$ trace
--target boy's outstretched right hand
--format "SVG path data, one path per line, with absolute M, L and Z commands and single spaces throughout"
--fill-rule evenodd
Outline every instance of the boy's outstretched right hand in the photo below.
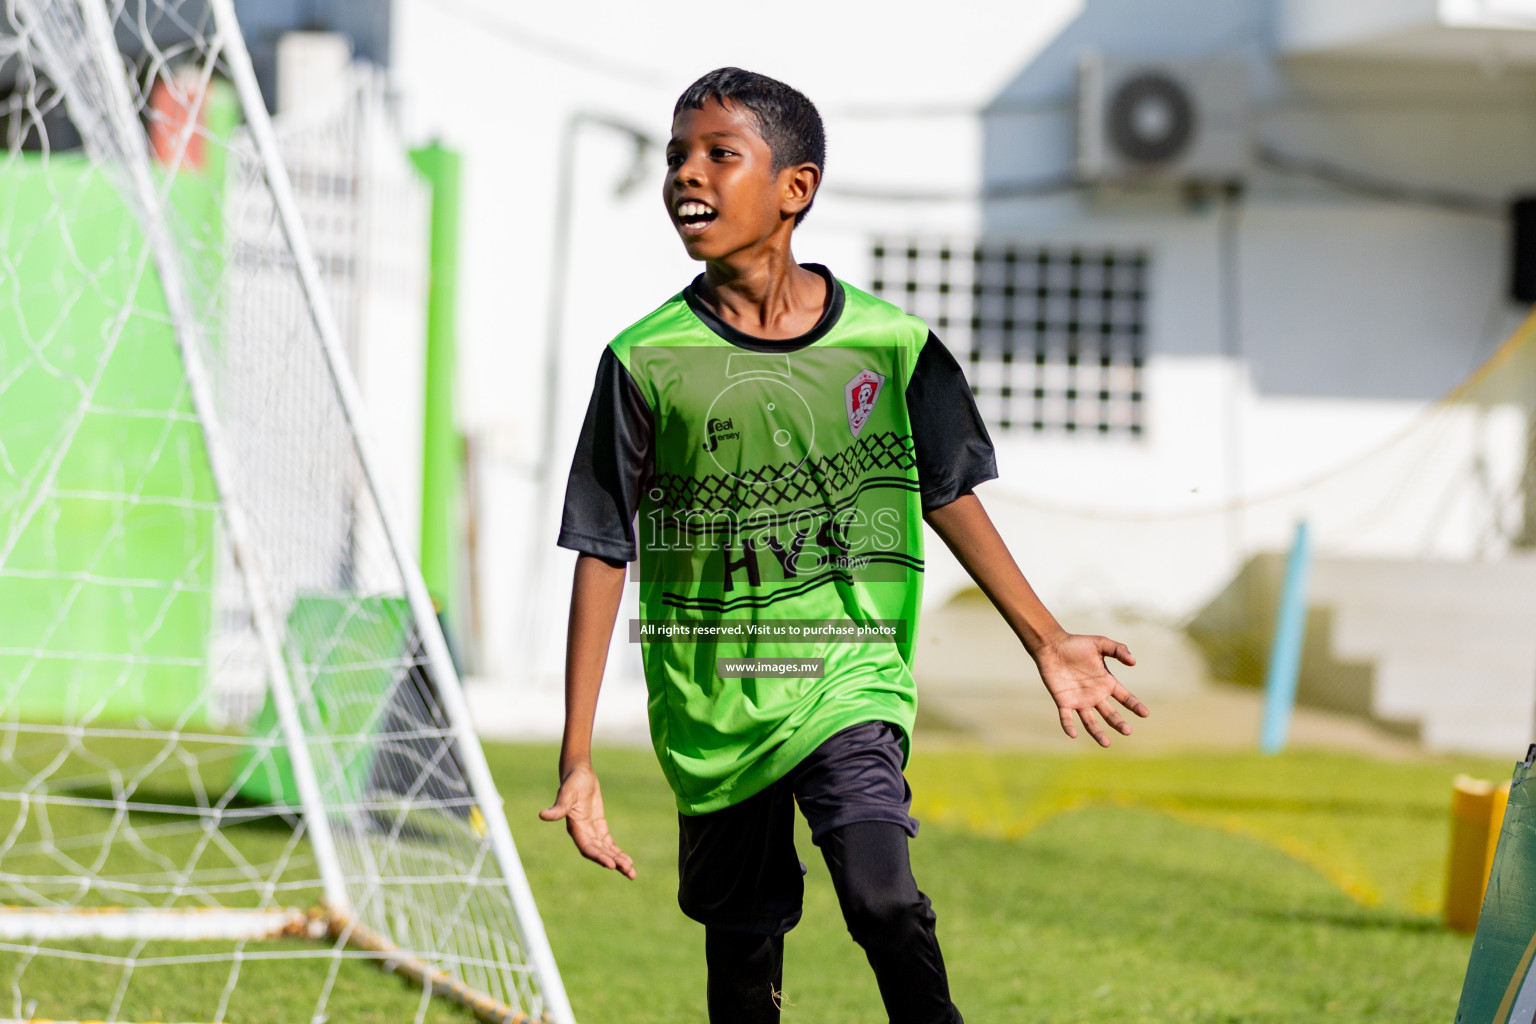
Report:
M 540 819 L 547 821 L 565 820 L 568 833 L 582 855 L 604 867 L 618 871 L 632 880 L 637 878 L 632 859 L 616 845 L 607 827 L 599 782 L 590 763 L 582 763 L 573 768 L 563 779 L 553 805 L 539 812 Z

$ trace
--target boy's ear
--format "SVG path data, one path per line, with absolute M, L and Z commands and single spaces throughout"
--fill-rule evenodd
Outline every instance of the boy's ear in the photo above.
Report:
M 791 168 L 785 168 L 780 174 L 782 191 L 781 212 L 790 217 L 798 214 L 811 203 L 819 186 L 821 171 L 814 163 L 805 163 Z

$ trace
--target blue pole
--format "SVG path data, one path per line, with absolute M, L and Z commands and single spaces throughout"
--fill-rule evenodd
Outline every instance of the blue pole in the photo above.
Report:
M 1268 755 L 1279 753 L 1286 746 L 1298 683 L 1306 626 L 1308 583 L 1311 560 L 1310 534 L 1304 519 L 1297 524 L 1294 541 L 1288 560 L 1273 643 L 1266 676 L 1264 713 L 1260 741 L 1261 750 Z

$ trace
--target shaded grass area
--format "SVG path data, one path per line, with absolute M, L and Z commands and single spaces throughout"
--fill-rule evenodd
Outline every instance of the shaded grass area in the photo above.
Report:
M 1138 757 L 1117 749 L 1092 758 L 995 754 L 919 747 L 909 770 L 923 829 L 913 848 L 914 869 L 936 906 L 956 1002 L 970 1021 L 1113 1022 L 1449 1021 L 1453 1016 L 1471 940 L 1442 931 L 1435 916 L 1444 863 L 1450 778 L 1457 770 L 1501 778 L 1508 764 L 1470 761 L 1386 763 L 1336 755 Z M 486 750 L 579 1018 L 585 1024 L 703 1021 L 703 932 L 676 908 L 676 811 L 649 750 L 603 749 L 596 756 L 611 827 L 641 872 L 635 883 L 581 860 L 560 827 L 536 820 L 554 793 L 554 746 L 490 744 Z M 230 963 L 152 962 L 229 950 L 229 944 L 161 943 L 144 946 L 131 974 L 115 959 L 134 951 L 130 943 L 70 943 L 56 948 L 94 958 L 34 957 L 0 949 L 0 1013 L 85 1020 L 106 1015 L 124 984 L 139 1019 L 208 1020 L 229 989 L 225 1021 L 309 1021 L 332 969 L 335 989 L 325 1004 L 331 1021 L 409 1021 L 421 1008 L 421 992 L 363 960 L 333 960 L 325 950 L 299 943 L 250 943 L 233 986 Z M 798 843 L 810 869 L 805 920 L 788 938 L 786 1023 L 849 1024 L 885 1021 L 870 971 L 843 927 L 827 874 L 802 825 Z M 239 837 L 242 855 L 258 863 L 283 855 L 284 831 L 271 821 Z M 425 1019 L 467 1022 L 469 1014 L 438 1002 Z M 285 949 L 308 955 L 304 960 L 256 959 Z

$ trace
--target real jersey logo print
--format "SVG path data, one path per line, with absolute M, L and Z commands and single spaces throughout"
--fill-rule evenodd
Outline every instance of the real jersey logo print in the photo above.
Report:
M 886 378 L 882 375 L 866 368 L 861 370 L 845 385 L 845 406 L 849 428 L 856 439 L 866 422 L 879 396 Z
M 735 429 L 731 418 L 712 418 L 707 421 L 708 440 L 702 447 L 707 452 L 714 452 L 718 447 L 721 440 L 739 440 L 740 432 Z

